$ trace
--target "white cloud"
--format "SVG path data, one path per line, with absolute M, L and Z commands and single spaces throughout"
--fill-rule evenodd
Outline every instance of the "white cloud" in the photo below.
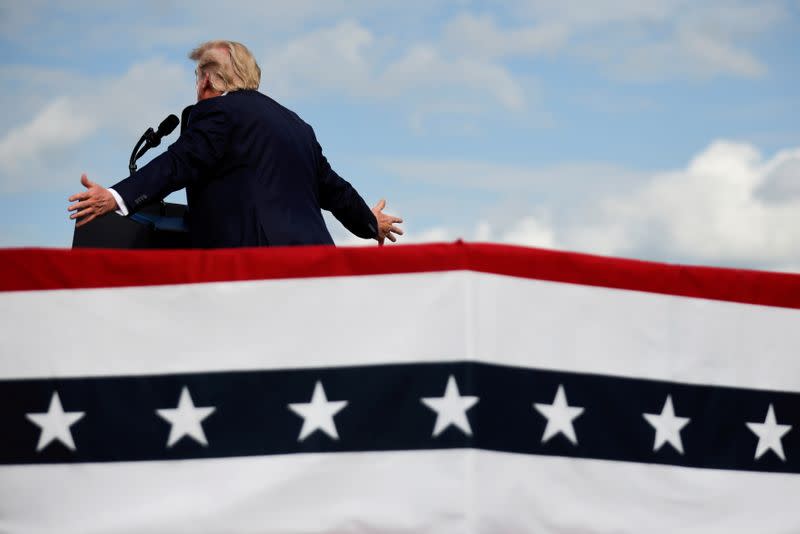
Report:
M 757 195 L 769 202 L 782 203 L 797 202 L 800 198 L 800 149 L 795 150 L 786 150 L 778 153 L 765 167 L 766 175 L 757 190 Z
M 413 232 L 409 235 L 407 240 L 403 238 L 403 242 L 416 243 L 445 242 L 453 241 L 458 238 L 452 233 L 452 231 L 444 227 L 434 227 L 415 233 Z
M 654 175 L 648 184 L 628 194 L 606 199 L 599 204 L 597 211 L 580 226 L 565 229 L 563 240 L 570 247 L 614 254 L 653 255 L 661 259 L 707 263 L 721 263 L 754 267 L 776 267 L 800 263 L 800 196 L 785 199 L 780 203 L 765 202 L 758 192 L 775 178 L 774 171 L 790 159 L 787 152 L 765 160 L 754 146 L 744 143 L 717 141 L 695 157 L 685 169 Z M 595 239 L 606 234 L 606 241 Z
M 335 92 L 354 98 L 365 98 L 407 109 L 410 127 L 419 133 L 427 130 L 429 116 L 478 117 L 499 111 L 510 117 L 524 113 L 533 119 L 536 81 L 517 59 L 531 63 L 543 55 L 559 53 L 565 62 L 579 57 L 599 65 L 611 76 L 631 81 L 654 82 L 676 79 L 706 80 L 720 76 L 755 78 L 765 76 L 769 68 L 749 47 L 751 40 L 768 32 L 781 20 L 782 6 L 770 0 L 757 10 L 736 0 L 716 0 L 701 5 L 683 0 L 656 0 L 644 1 L 610 0 L 597 2 L 534 2 L 498 10 L 499 14 L 519 13 L 513 23 L 501 22 L 493 15 L 463 11 L 427 33 L 424 40 L 409 40 L 397 34 L 397 28 L 359 21 L 358 14 L 372 13 L 372 8 L 364 4 L 338 13 L 349 13 L 346 19 L 331 17 L 332 23 L 305 33 L 297 33 L 279 43 L 257 44 L 263 50 L 264 90 L 278 97 L 310 97 L 317 94 Z M 454 121 L 450 125 L 461 133 L 479 133 L 478 120 Z M 300 17 L 314 17 L 302 4 L 291 8 Z M 416 4 L 408 7 L 425 15 L 433 7 Z M 245 3 L 243 10 L 256 8 Z
M 722 75 L 727 75 L 745 78 L 757 78 L 767 73 L 767 67 L 748 50 L 735 46 L 730 40 L 713 36 L 702 31 L 686 31 L 677 32 L 668 39 L 658 42 L 645 43 L 613 54 L 619 59 L 609 60 L 609 67 L 614 74 L 628 80 L 643 81 L 658 81 L 675 78 L 709 79 Z
M 620 165 L 598 162 L 567 163 L 538 167 L 463 159 L 457 160 L 436 160 L 383 158 L 377 161 L 381 168 L 391 176 L 408 182 L 434 184 L 462 189 L 467 188 L 500 193 L 541 192 L 551 192 L 555 189 L 572 196 L 589 194 L 601 188 L 606 190 L 628 185 L 644 177 L 643 172 L 631 170 Z
M 118 77 L 101 80 L 93 85 L 92 89 L 79 97 L 84 112 L 95 117 L 107 128 L 124 134 L 127 138 L 141 133 L 149 126 L 155 126 L 169 113 L 179 114 L 183 106 L 194 103 L 196 96 L 192 71 L 193 67 L 188 60 L 182 63 L 176 63 L 158 58 L 154 58 L 132 64 L 125 73 Z
M 509 111 L 523 111 L 526 106 L 525 90 L 509 71 L 503 66 L 483 60 L 462 57 L 451 60 L 445 58 L 436 48 L 428 46 L 416 46 L 398 61 L 388 66 L 379 79 L 380 90 L 386 94 L 393 95 L 404 92 L 414 92 L 422 90 L 442 94 L 449 94 L 451 98 L 458 98 L 460 92 L 472 91 L 482 94 L 488 94 L 497 104 Z
M 29 176 L 29 166 L 37 163 L 40 158 L 56 156 L 70 146 L 83 140 L 97 128 L 97 121 L 80 113 L 71 99 L 62 97 L 52 102 L 34 116 L 30 122 L 9 131 L 0 140 L 0 175 L 16 176 L 15 184 L 27 183 L 23 180 L 18 180 L 21 175 Z M 8 189 L 10 183 L 0 182 L 3 189 Z
M 462 237 L 450 228 L 439 226 L 421 229 L 409 228 L 405 225 L 401 225 L 404 229 L 404 235 L 398 237 L 398 243 L 405 244 L 438 243 L 451 242 Z M 362 239 L 348 232 L 333 221 L 331 217 L 326 217 L 326 221 L 331 232 L 335 243 L 339 246 L 377 246 L 377 241 L 370 239 Z M 387 240 L 385 244 L 389 246 L 393 244 Z
M 554 248 L 557 244 L 555 239 L 554 230 L 546 223 L 532 216 L 525 216 L 501 235 L 500 241 L 505 243 L 546 248 Z
M 474 236 L 474 240 L 480 242 L 486 242 L 491 241 L 492 235 L 492 231 L 490 223 L 486 221 L 479 221 L 476 227 Z
M 308 95 L 321 91 L 339 91 L 353 97 L 368 97 L 384 101 L 402 98 L 428 98 L 438 94 L 457 101 L 466 93 L 488 95 L 496 103 L 507 110 L 518 111 L 524 109 L 526 104 L 525 91 L 504 66 L 482 59 L 467 57 L 445 57 L 438 46 L 427 44 L 415 44 L 408 47 L 393 60 L 381 53 L 389 45 L 382 42 L 366 27 L 355 21 L 345 21 L 336 25 L 304 34 L 264 53 L 263 72 L 263 91 L 280 96 Z
M 648 184 L 626 195 L 605 199 L 598 207 L 593 219 L 583 227 L 568 229 L 564 240 L 568 245 L 583 249 L 596 246 L 589 237 L 608 229 L 614 240 L 604 244 L 612 249 L 599 252 L 637 254 L 641 251 L 657 251 L 659 257 L 728 263 L 757 262 L 775 265 L 797 262 L 800 255 L 800 200 L 777 204 L 765 203 L 757 194 L 775 160 L 765 160 L 752 145 L 718 140 L 694 158 L 684 170 L 655 174 Z
M 67 93 L 42 104 L 29 120 L 5 132 L 0 139 L 0 191 L 47 190 L 64 183 L 62 172 L 70 149 L 84 143 L 96 134 L 122 136 L 133 144 L 135 138 L 149 126 L 157 125 L 169 112 L 179 113 L 183 105 L 191 103 L 194 90 L 188 65 L 183 67 L 156 59 L 133 65 L 119 77 L 99 79 L 86 78 L 78 79 L 66 89 Z M 31 71 L 27 79 L 37 87 L 50 87 L 55 92 L 66 75 L 50 78 L 47 71 L 41 76 Z
M 475 242 L 495 242 L 534 247 L 549 248 L 555 248 L 559 245 L 555 241 L 554 229 L 546 222 L 542 218 L 529 215 L 521 218 L 508 228 L 501 228 L 493 226 L 490 222 L 482 220 L 473 228 L 458 229 L 446 226 L 434 226 L 426 228 L 415 227 L 413 221 L 408 225 L 403 225 L 405 234 L 399 237 L 398 243 L 405 244 L 436 243 L 444 243 L 464 239 Z M 361 239 L 335 226 L 331 226 L 334 232 L 334 239 L 338 246 L 366 246 L 375 245 L 374 241 Z
M 677 78 L 705 79 L 723 75 L 750 78 L 763 76 L 769 68 L 747 47 L 750 40 L 772 30 L 785 17 L 783 5 L 769 0 L 754 6 L 735 0 L 716 0 L 700 4 L 683 0 L 610 0 L 565 2 L 536 1 L 507 6 L 492 15 L 463 11 L 431 30 L 424 41 L 402 38 L 390 24 L 387 31 L 375 16 L 377 7 L 368 2 L 333 2 L 321 8 L 308 1 L 287 2 L 271 6 L 270 10 L 279 9 L 286 22 L 286 34 L 276 37 L 243 29 L 262 61 L 265 93 L 294 97 L 336 91 L 354 98 L 366 98 L 406 108 L 412 130 L 426 132 L 431 115 L 446 119 L 446 127 L 467 135 L 479 133 L 479 118 L 501 112 L 510 117 L 526 112 L 531 119 L 534 82 L 508 63 L 517 58 L 534 59 L 543 54 L 578 54 L 603 66 L 609 73 L 630 80 L 650 81 Z M 18 83 L 22 74 L 30 87 L 51 87 L 55 100 L 47 102 L 20 94 L 13 98 L 38 106 L 26 121 L 0 138 L 0 169 L 10 170 L 11 166 L 47 153 L 50 148 L 74 144 L 94 130 L 110 128 L 131 135 L 143 124 L 160 120 L 159 114 L 191 101 L 192 90 L 183 74 L 188 68 L 157 59 L 134 65 L 119 78 L 94 80 L 65 71 L 3 66 L 0 75 L 8 82 Z M 148 30 L 160 15 L 175 15 L 175 9 L 167 5 L 146 16 L 147 26 L 120 27 L 113 19 L 98 29 L 107 43 L 111 31 L 143 37 L 136 40 L 173 45 L 194 40 L 199 33 L 185 22 L 172 21 L 169 29 Z M 63 30 L 47 13 L 59 8 L 45 2 L 23 6 L 3 6 L 9 38 L 25 43 L 39 26 L 56 36 Z M 191 18 L 202 27 L 261 18 L 266 9 L 262 4 L 247 0 L 235 3 L 222 13 L 208 2 L 196 6 Z M 26 135 L 33 140 L 48 135 L 41 117 L 51 117 L 54 131 L 70 113 L 75 127 L 56 140 L 51 138 L 35 150 L 15 149 Z M 108 19 L 108 9 L 87 3 L 81 5 L 89 17 Z M 436 6 L 414 1 L 407 8 L 422 17 L 436 11 Z M 325 21 L 326 26 L 298 33 L 304 22 Z M 95 38 L 90 35 L 74 43 L 77 48 L 90 45 Z M 136 3 L 128 2 L 123 9 L 136 9 Z
M 557 23 L 537 26 L 517 28 L 500 28 L 493 18 L 487 15 L 480 16 L 470 13 L 463 13 L 450 20 L 443 28 L 443 47 L 451 53 L 472 57 L 491 58 L 514 56 L 533 56 L 546 53 L 550 53 L 563 47 L 567 41 L 568 33 L 565 25 Z
M 70 42 L 70 54 L 77 50 L 93 50 L 101 46 L 106 49 L 148 51 L 166 44 L 190 48 L 204 40 L 219 38 L 233 38 L 248 44 L 286 37 L 287 32 L 296 33 L 320 23 L 327 23 L 349 16 L 362 16 L 414 8 L 414 4 L 424 4 L 415 0 L 410 0 L 397 8 L 366 0 L 330 0 L 323 2 L 312 0 L 227 0 L 224 6 L 213 0 L 201 0 L 170 2 L 147 0 L 118 0 L 114 2 L 99 2 L 95 0 L 72 0 L 68 3 L 51 0 L 32 0 L 24 2 L 0 2 L 0 29 L 4 38 L 16 44 L 32 46 L 47 36 L 45 47 L 54 42 Z M 83 23 L 82 31 L 76 34 L 72 20 L 78 20 Z
M 375 84 L 373 71 L 376 67 L 369 54 L 375 39 L 373 33 L 355 21 L 344 21 L 334 26 L 307 33 L 297 37 L 280 46 L 269 49 L 263 54 L 262 75 L 262 90 L 270 94 L 287 95 L 307 94 L 321 90 L 337 90 L 357 96 L 371 93 Z
M 554 2 L 550 0 L 522 0 L 511 3 L 511 9 L 522 16 L 539 20 L 554 20 L 567 24 L 571 27 L 586 28 L 622 23 L 655 23 L 667 20 L 673 16 L 676 11 L 684 9 L 691 4 L 692 0 L 574 0 L 562 2 Z
M 649 82 L 676 79 L 706 79 L 722 76 L 753 78 L 763 76 L 769 68 L 748 48 L 753 39 L 766 34 L 786 19 L 784 4 L 776 0 L 766 0 L 756 5 L 738 0 L 711 0 L 700 2 L 685 0 L 592 0 L 565 2 L 550 2 L 543 0 L 517 4 L 515 9 L 523 19 L 535 20 L 539 24 L 565 28 L 572 42 L 568 50 L 600 66 L 613 76 L 633 81 Z
M 731 42 L 723 39 L 715 39 L 700 32 L 686 32 L 680 34 L 678 41 L 681 46 L 681 54 L 675 59 L 679 61 L 694 58 L 699 72 L 693 73 L 698 77 L 712 77 L 718 73 L 723 74 L 725 73 L 745 78 L 758 78 L 766 73 L 767 67 L 752 54 L 748 51 L 737 47 Z
M 458 228 L 442 225 L 433 226 L 429 232 L 437 236 L 464 236 L 468 239 L 500 242 L 663 261 L 800 271 L 800 193 L 800 148 L 782 151 L 767 159 L 751 144 L 721 140 L 712 143 L 689 161 L 685 168 L 651 173 L 637 184 L 612 188 L 601 194 L 597 191 L 576 191 L 572 203 L 555 204 L 543 202 L 532 205 L 516 205 L 512 214 L 508 209 L 499 210 L 503 216 L 479 220 L 474 232 L 460 232 Z M 485 163 L 480 166 L 480 176 L 494 176 L 510 196 L 529 187 L 519 178 L 503 176 L 508 166 Z M 542 176 L 541 169 L 511 169 L 521 176 Z

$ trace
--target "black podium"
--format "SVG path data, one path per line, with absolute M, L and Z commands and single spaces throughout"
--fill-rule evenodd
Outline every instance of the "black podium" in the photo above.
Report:
M 72 248 L 78 248 L 146 249 L 191 248 L 188 230 L 186 205 L 158 201 L 140 208 L 136 213 L 126 217 L 114 213 L 110 213 L 74 230 Z M 175 115 L 168 116 L 159 126 L 157 132 L 149 127 L 134 148 L 130 157 L 128 169 L 132 176 L 136 170 L 136 161 L 149 149 L 159 146 L 162 137 L 169 135 L 180 122 L 181 134 L 185 130 L 193 105 L 183 109 L 180 121 Z
M 159 202 L 143 208 L 136 213 L 126 217 L 111 212 L 83 226 L 74 228 L 72 248 L 148 249 L 179 248 L 191 248 L 186 220 L 186 206 L 181 204 L 163 203 Z

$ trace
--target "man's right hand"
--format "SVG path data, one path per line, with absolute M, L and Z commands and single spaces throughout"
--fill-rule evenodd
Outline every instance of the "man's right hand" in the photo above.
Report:
M 394 234 L 403 235 L 403 230 L 393 224 L 403 222 L 402 218 L 382 213 L 387 203 L 383 198 L 371 209 L 376 218 L 378 230 L 378 233 L 376 238 L 381 246 L 384 244 L 384 240 L 387 239 L 395 243 L 397 238 Z
M 68 211 L 75 212 L 70 215 L 70 219 L 81 219 L 75 226 L 79 227 L 102 215 L 118 209 L 117 203 L 112 194 L 105 188 L 89 180 L 86 174 L 81 175 L 81 184 L 86 187 L 86 191 L 74 194 L 68 200 L 75 203 L 68 207 Z

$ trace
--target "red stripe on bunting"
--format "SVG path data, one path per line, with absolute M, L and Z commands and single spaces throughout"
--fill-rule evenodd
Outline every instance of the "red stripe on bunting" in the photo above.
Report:
M 800 275 L 746 270 L 675 265 L 504 245 L 457 243 L 451 244 L 403 245 L 364 248 L 304 247 L 197 250 L 0 249 L 0 291 L 68 289 L 177 284 L 269 279 L 364 275 L 469 270 L 525 278 L 790 308 L 800 308 Z

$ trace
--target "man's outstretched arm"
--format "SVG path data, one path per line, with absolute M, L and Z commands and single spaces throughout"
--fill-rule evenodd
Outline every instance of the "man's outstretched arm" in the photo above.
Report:
M 395 225 L 403 222 L 401 218 L 382 213 L 387 201 L 381 200 L 370 210 L 362 198 L 349 182 L 338 175 L 331 167 L 323 153 L 319 143 L 314 139 L 317 155 L 317 167 L 320 207 L 331 212 L 348 230 L 359 237 L 367 239 L 376 239 L 382 246 L 386 238 L 395 243 L 398 235 L 402 235 L 403 231 Z

